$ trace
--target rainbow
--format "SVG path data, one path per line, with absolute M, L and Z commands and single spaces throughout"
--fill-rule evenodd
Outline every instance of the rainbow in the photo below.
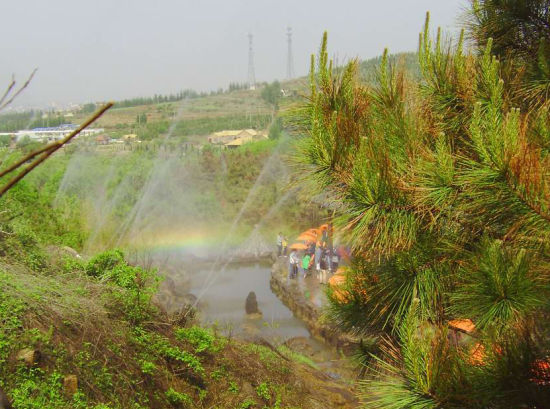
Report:
M 152 232 L 148 232 L 138 235 L 127 242 L 126 246 L 138 249 L 145 249 L 155 251 L 173 251 L 185 249 L 189 250 L 206 249 L 214 247 L 220 247 L 226 238 L 226 231 L 217 231 L 210 229 L 196 229 L 188 230 L 184 228 L 179 229 L 163 230 L 159 230 Z

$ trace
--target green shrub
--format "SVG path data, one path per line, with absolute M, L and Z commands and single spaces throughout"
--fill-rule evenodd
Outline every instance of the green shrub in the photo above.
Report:
M 168 401 L 173 405 L 192 405 L 193 403 L 192 399 L 187 394 L 175 391 L 172 387 L 165 392 L 165 395 Z
M 213 353 L 217 353 L 226 345 L 222 339 L 218 339 L 212 334 L 211 330 L 195 326 L 188 328 L 179 328 L 175 330 L 175 335 L 178 340 L 188 342 L 195 347 L 195 352 L 200 353 L 205 351 Z
M 157 369 L 155 364 L 152 362 L 145 360 L 141 360 L 140 363 L 141 368 L 141 372 L 146 375 L 153 375 Z
M 266 382 L 263 382 L 256 387 L 256 392 L 258 396 L 262 399 L 268 402 L 271 398 L 271 394 L 269 386 Z
M 96 277 L 102 276 L 105 272 L 111 270 L 118 265 L 124 262 L 124 255 L 122 251 L 118 249 L 114 249 L 100 253 L 93 257 L 88 263 L 85 270 L 88 275 Z
M 248 409 L 255 405 L 256 403 L 255 401 L 250 398 L 248 398 L 243 401 L 239 407 L 239 409 Z

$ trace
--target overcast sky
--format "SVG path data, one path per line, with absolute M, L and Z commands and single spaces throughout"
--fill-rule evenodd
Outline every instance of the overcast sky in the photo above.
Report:
M 256 77 L 258 81 L 284 80 L 286 73 L 286 27 L 292 26 L 295 75 L 306 75 L 310 53 L 317 51 L 323 30 L 328 30 L 330 53 L 340 61 L 355 57 L 365 59 L 379 55 L 386 46 L 392 52 L 415 51 L 426 10 L 431 12 L 433 28 L 437 25 L 455 33 L 460 24 L 459 16 L 467 0 L 190 0 L 3 0 L 0 5 L 2 20 L 0 24 L 0 84 L 7 84 L 13 72 L 21 83 L 35 66 L 39 72 L 18 103 L 43 105 L 54 102 L 63 103 L 118 99 L 172 92 L 187 88 L 209 90 L 227 86 L 231 82 L 246 82 L 248 66 L 248 31 L 254 35 Z

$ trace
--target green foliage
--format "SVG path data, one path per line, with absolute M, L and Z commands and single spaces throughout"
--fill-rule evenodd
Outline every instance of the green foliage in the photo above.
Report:
M 33 110 L 19 113 L 4 113 L 0 115 L 0 132 L 14 132 L 19 130 L 36 128 L 41 127 L 52 127 L 71 122 L 66 120 L 63 115 L 55 115 L 51 113 L 46 113 L 42 111 L 36 111 Z
M 155 364 L 152 362 L 144 360 L 142 360 L 141 363 L 141 370 L 143 374 L 152 376 L 153 375 L 154 375 L 157 369 Z
M 195 326 L 188 328 L 179 328 L 175 330 L 175 335 L 178 340 L 189 342 L 195 349 L 196 353 L 208 352 L 209 353 L 218 353 L 225 345 L 225 340 L 220 338 L 215 337 L 211 330 Z
M 183 121 L 177 123 L 174 132 L 174 136 L 206 135 L 223 130 L 240 129 L 250 128 L 259 129 L 265 129 L 271 121 L 271 115 L 263 114 L 256 114 L 252 115 L 237 115 L 191 119 Z
M 261 92 L 261 96 L 268 104 L 272 105 L 275 111 L 278 110 L 279 102 L 281 98 L 281 85 L 277 80 L 272 83 L 264 87 Z
M 194 371 L 197 375 L 204 376 L 205 372 L 204 368 L 201 363 L 199 358 L 193 354 L 171 344 L 166 338 L 154 333 L 148 332 L 136 326 L 135 330 L 134 341 L 139 345 L 146 348 L 147 351 L 152 355 L 161 357 L 165 359 L 183 363 L 190 369 Z
M 501 332 L 507 328 L 520 327 L 526 327 L 527 323 L 545 303 L 546 299 L 547 284 L 537 271 L 531 269 L 530 257 L 523 249 L 516 252 L 499 241 L 493 241 L 486 239 L 480 243 L 481 249 L 473 254 L 471 260 L 461 270 L 461 285 L 451 297 L 452 304 L 450 308 L 454 315 L 470 317 L 475 321 L 479 329 L 490 329 Z
M 126 315 L 130 321 L 137 324 L 151 315 L 152 311 L 151 299 L 158 289 L 159 278 L 157 274 L 156 270 L 149 270 L 134 266 L 130 266 L 124 259 L 124 255 L 122 251 L 118 249 L 106 251 L 95 256 L 89 261 L 85 268 L 86 273 L 91 276 L 106 280 L 123 289 L 125 291 L 113 293 L 115 297 L 120 302 Z
M 240 404 L 239 409 L 248 409 L 255 405 L 256 403 L 253 399 L 249 398 L 247 398 Z
M 256 388 L 256 392 L 258 396 L 262 399 L 267 402 L 271 399 L 271 394 L 269 385 L 265 382 L 261 382 Z
M 298 177 L 311 194 L 322 194 L 325 206 L 334 209 L 336 227 L 343 241 L 351 245 L 354 258 L 341 289 L 328 289 L 330 317 L 342 328 L 366 337 L 376 333 L 389 340 L 370 364 L 372 370 L 365 384 L 365 408 L 393 408 L 484 407 L 489 401 L 494 408 L 507 408 L 511 376 L 521 379 L 513 402 L 533 408 L 549 390 L 527 375 L 549 347 L 545 318 L 548 312 L 549 283 L 550 192 L 547 150 L 548 131 L 545 108 L 532 108 L 529 114 L 511 107 L 523 98 L 518 89 L 502 80 L 503 67 L 494 57 L 490 39 L 478 56 L 464 53 L 464 33 L 455 45 L 446 43 L 440 30 L 432 40 L 427 19 L 419 44 L 420 82 L 391 63 L 386 50 L 372 86 L 360 83 L 355 60 L 340 70 L 333 70 L 328 57 L 326 33 L 316 63 L 312 59 L 311 94 L 307 103 L 295 112 L 294 124 L 304 135 L 297 139 L 294 160 Z M 480 368 L 471 363 L 472 347 L 449 343 L 447 322 L 454 318 L 470 318 L 476 325 L 476 336 L 485 347 Z
M 548 16 L 550 12 L 550 5 L 547 1 L 533 0 L 473 0 L 471 9 L 467 12 L 467 18 L 469 33 L 481 49 L 490 44 L 494 54 L 504 62 L 502 75 L 516 94 L 511 97 L 515 103 L 523 107 L 544 106 L 548 103 L 548 92 L 550 84 L 550 72 L 549 68 L 550 54 L 550 32 L 548 28 Z
M 96 277 L 100 277 L 112 270 L 120 264 L 124 263 L 124 255 L 122 251 L 118 249 L 109 250 L 102 253 L 98 254 L 90 259 L 87 264 L 85 268 L 86 273 L 91 276 Z
M 172 405 L 179 406 L 183 405 L 188 406 L 192 405 L 193 403 L 192 399 L 186 393 L 178 392 L 172 388 L 169 388 L 165 393 L 167 399 Z
M 283 124 L 282 123 L 282 119 L 278 117 L 274 119 L 274 120 L 270 126 L 268 135 L 270 140 L 275 140 L 280 138 L 282 134 L 283 129 L 282 128 Z
M 8 135 L 0 135 L 0 147 L 7 147 L 11 145 L 11 141 L 12 141 L 11 137 Z
M 152 97 L 142 97 L 130 99 L 123 100 L 116 103 L 116 107 L 125 108 L 143 105 L 150 105 L 162 103 L 179 101 L 185 99 L 192 99 L 196 98 L 200 96 L 196 91 L 189 89 L 178 92 L 177 94 L 163 95 L 156 95 Z
M 228 387 L 229 392 L 236 394 L 240 393 L 239 392 L 239 389 L 238 384 L 234 381 L 230 381 L 229 384 L 229 389 Z
M 80 112 L 82 113 L 89 114 L 93 113 L 96 109 L 96 104 L 94 103 L 85 103 L 87 104 L 83 104 L 81 109 Z
M 149 124 L 142 116 L 146 114 L 141 114 L 141 118 L 139 123 L 141 124 L 136 130 L 137 138 L 143 141 L 149 141 L 159 137 L 165 134 L 168 130 L 170 125 L 168 121 L 150 122 Z
M 68 403 L 62 391 L 62 374 L 55 372 L 49 375 L 38 369 L 19 369 L 19 374 L 22 379 L 18 387 L 11 392 L 14 407 L 25 409 L 63 409 L 68 407 Z
M 319 366 L 311 359 L 306 356 L 299 353 L 291 349 L 284 345 L 282 345 L 278 347 L 279 351 L 290 358 L 295 362 L 307 365 L 315 369 L 319 369 Z

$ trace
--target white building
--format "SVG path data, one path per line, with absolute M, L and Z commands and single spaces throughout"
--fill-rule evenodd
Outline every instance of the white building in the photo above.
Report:
M 18 141 L 28 136 L 32 141 L 45 142 L 50 142 L 60 140 L 64 138 L 76 129 L 78 128 L 78 125 L 68 124 L 64 124 L 56 127 L 36 128 L 29 130 L 22 130 L 11 133 L 3 133 L 1 134 L 13 135 L 16 141 Z M 87 128 L 82 130 L 79 135 L 88 136 L 98 134 L 104 132 L 104 128 Z

